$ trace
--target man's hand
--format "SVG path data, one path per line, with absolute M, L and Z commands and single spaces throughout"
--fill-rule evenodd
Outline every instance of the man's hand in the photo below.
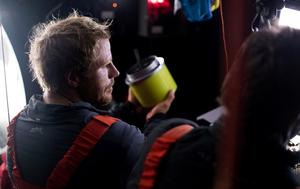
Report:
M 127 101 L 135 105 L 136 106 L 141 106 L 137 99 L 134 95 L 131 89 L 129 87 L 128 92 L 128 94 Z
M 148 120 L 156 114 L 159 113 L 167 113 L 167 112 L 169 109 L 172 103 L 175 98 L 175 93 L 172 89 L 171 91 L 169 91 L 167 98 L 163 101 L 154 106 L 146 116 L 146 120 Z
M 129 88 L 128 95 L 128 101 L 133 104 L 137 107 L 136 111 L 145 115 L 146 115 L 146 120 L 148 120 L 156 114 L 159 113 L 167 113 L 172 103 L 175 98 L 175 92 L 172 90 L 169 91 L 167 98 L 163 101 L 159 103 L 152 108 L 146 108 L 142 107 L 136 98 L 133 94 L 131 90 Z

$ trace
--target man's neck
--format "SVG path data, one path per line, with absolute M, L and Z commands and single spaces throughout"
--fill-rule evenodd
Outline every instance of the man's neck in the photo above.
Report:
M 62 105 L 69 106 L 73 103 L 81 100 L 77 97 L 77 96 L 69 94 L 68 94 L 57 92 L 56 92 L 47 91 L 43 93 L 43 99 L 46 104 L 57 104 Z

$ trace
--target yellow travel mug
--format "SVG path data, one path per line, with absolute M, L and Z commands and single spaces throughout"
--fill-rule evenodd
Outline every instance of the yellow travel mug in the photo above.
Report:
M 155 106 L 158 103 L 164 100 L 167 96 L 170 90 L 176 90 L 177 86 L 165 63 L 163 57 L 151 56 L 144 60 L 132 66 L 127 73 L 125 82 L 129 86 L 132 91 L 134 95 L 142 106 L 147 108 Z

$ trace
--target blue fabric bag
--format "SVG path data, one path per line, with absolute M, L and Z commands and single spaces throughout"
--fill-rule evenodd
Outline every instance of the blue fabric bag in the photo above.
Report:
M 180 0 L 183 13 L 189 22 L 198 22 L 207 20 L 211 18 L 212 18 L 211 4 L 211 0 Z

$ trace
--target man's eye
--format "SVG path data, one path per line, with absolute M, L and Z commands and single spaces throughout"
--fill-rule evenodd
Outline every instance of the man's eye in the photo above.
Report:
M 112 64 L 114 62 L 110 61 L 108 62 L 104 65 L 108 66 Z

